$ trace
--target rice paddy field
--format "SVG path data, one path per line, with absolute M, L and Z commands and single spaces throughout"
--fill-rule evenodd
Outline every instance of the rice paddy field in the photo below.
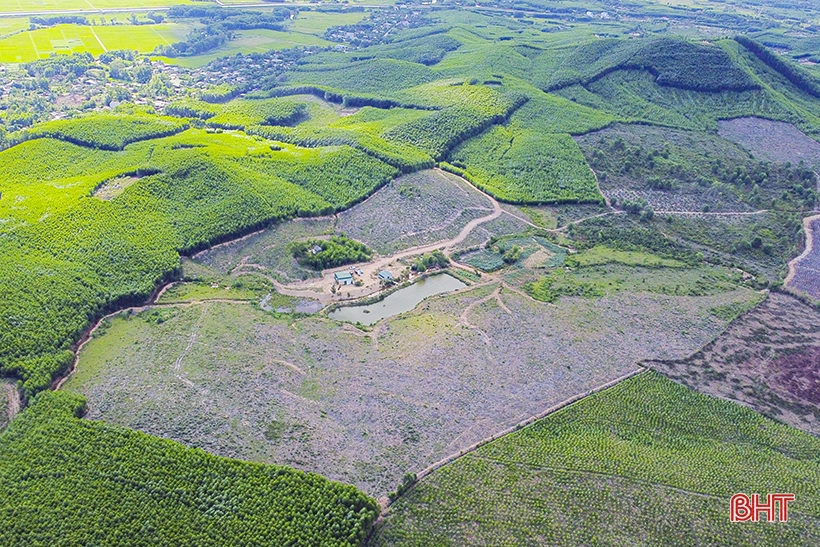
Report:
M 25 13 L 47 11 L 90 10 L 97 11 L 112 9 L 140 9 L 164 7 L 181 4 L 189 4 L 194 0 L 5 0 L 0 8 L 0 13 Z
M 96 25 L 92 26 L 63 24 L 52 27 L 23 32 L 0 39 L 0 63 L 21 63 L 47 58 L 53 54 L 64 54 L 88 52 L 96 56 L 108 50 L 128 49 L 146 53 L 153 51 L 156 46 L 167 45 L 182 40 L 190 29 L 188 25 L 173 23 L 164 23 L 155 25 L 116 25 L 108 26 Z

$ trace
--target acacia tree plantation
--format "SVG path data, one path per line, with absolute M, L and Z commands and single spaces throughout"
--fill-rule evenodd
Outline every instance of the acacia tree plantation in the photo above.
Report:
M 717 1 L 675 5 L 647 0 L 616 6 L 604 1 L 444 2 L 247 5 L 238 2 L 105 0 L 90 7 L 70 0 L 20 1 L 0 9 L 0 477 L 0 544 L 9 545 L 387 546 L 392 545 L 817 545 L 820 532 L 817 492 L 819 391 L 815 367 L 820 329 L 817 231 L 820 215 L 820 56 L 816 5 L 757 0 L 742 9 Z M 794 493 L 787 521 L 734 523 L 729 520 L 729 498 L 737 494 Z M 333 318 L 345 306 L 381 319 L 368 325 Z

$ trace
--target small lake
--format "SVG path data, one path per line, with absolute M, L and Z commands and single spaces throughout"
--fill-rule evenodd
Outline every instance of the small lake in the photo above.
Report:
M 412 310 L 424 299 L 431 296 L 448 292 L 468 286 L 462 282 L 447 274 L 437 274 L 418 281 L 407 287 L 392 293 L 383 300 L 373 304 L 364 306 L 353 306 L 343 307 L 330 313 L 329 317 L 336 320 L 352 322 L 359 322 L 364 325 L 371 325 L 382 319 Z

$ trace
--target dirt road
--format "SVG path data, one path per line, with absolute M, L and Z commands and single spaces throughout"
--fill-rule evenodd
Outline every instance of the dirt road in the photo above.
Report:
M 788 263 L 788 274 L 784 281 L 784 286 L 788 287 L 790 283 L 794 278 L 796 274 L 797 265 L 806 257 L 810 255 L 813 251 L 814 240 L 814 236 L 811 224 L 814 220 L 820 219 L 820 215 L 814 215 L 803 219 L 804 230 L 806 237 L 806 246 L 803 252 L 797 257 L 792 260 Z
M 383 270 L 390 270 L 399 260 L 431 252 L 435 250 L 449 251 L 467 238 L 476 227 L 496 219 L 505 213 L 496 199 L 473 187 L 487 199 L 492 208 L 492 212 L 485 216 L 469 221 L 454 238 L 414 247 L 385 256 L 380 256 L 369 262 L 350 265 L 340 268 L 334 268 L 322 271 L 321 279 L 282 284 L 271 279 L 279 293 L 289 296 L 315 299 L 324 304 L 353 300 L 372 295 L 382 290 L 377 274 Z M 350 286 L 343 286 L 334 294 L 330 290 L 334 283 L 334 273 L 360 269 L 363 273 L 359 277 L 364 283 L 362 287 Z M 247 267 L 257 266 L 248 263 Z M 399 271 L 393 271 L 394 275 Z

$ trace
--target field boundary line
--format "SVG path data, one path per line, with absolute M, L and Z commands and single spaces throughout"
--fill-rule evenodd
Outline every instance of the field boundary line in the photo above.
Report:
M 483 439 L 430 465 L 416 474 L 416 482 L 404 493 L 391 501 L 386 496 L 379 499 L 382 510 L 377 522 L 382 520 L 389 507 L 408 492 L 414 489 L 416 484 L 424 478 L 443 466 L 447 465 L 487 444 L 516 431 L 520 430 L 529 425 L 592 395 L 610 388 L 627 379 L 651 370 L 637 363 L 637 368 L 608 382 L 581 393 L 577 394 L 551 406 L 541 412 L 531 416 L 522 421 L 517 423 L 510 427 Z
M 90 29 L 92 34 L 102 48 L 104 52 L 108 52 L 108 50 L 99 37 L 95 31 L 93 25 L 89 26 Z

